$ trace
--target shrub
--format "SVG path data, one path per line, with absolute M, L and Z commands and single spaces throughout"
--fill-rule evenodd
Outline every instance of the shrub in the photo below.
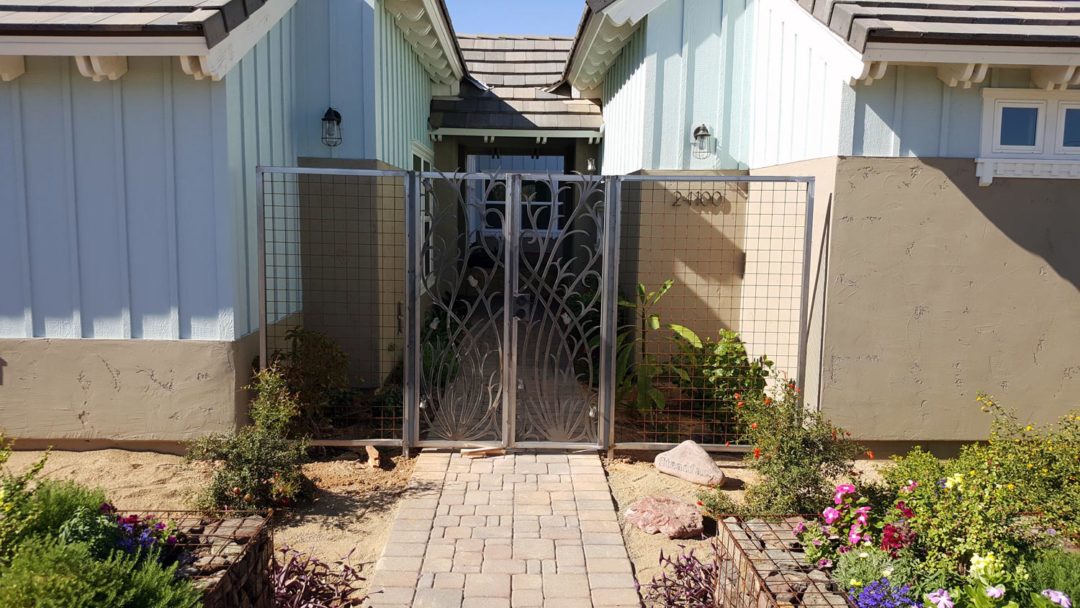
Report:
M 278 370 L 299 407 L 294 422 L 305 429 L 315 429 L 321 424 L 332 407 L 347 399 L 349 394 L 348 357 L 338 344 L 326 335 L 320 332 L 298 327 L 288 331 L 285 336 L 289 343 L 289 351 L 275 353 L 270 364 Z
M 735 395 L 759 395 L 763 393 L 773 365 L 767 357 L 750 358 L 744 344 L 736 332 L 722 329 L 717 340 L 709 338 L 700 339 L 690 331 L 674 334 L 678 352 L 671 360 L 669 367 L 674 375 L 676 383 L 693 404 L 700 404 L 707 410 L 733 410 L 738 400 Z
M 885 483 L 896 493 L 901 493 L 914 514 L 911 523 L 923 571 L 928 575 L 957 580 L 973 556 L 993 554 L 1004 561 L 1009 569 L 1029 560 L 1038 549 L 1058 543 L 1061 536 L 1076 537 L 1080 527 L 1080 432 L 1077 423 L 1080 417 L 1070 414 L 1058 424 L 1043 428 L 1020 425 L 1011 413 L 999 407 L 989 396 L 979 396 L 983 409 L 995 416 L 988 443 L 965 445 L 956 459 L 939 461 L 919 448 L 896 460 L 896 466 L 884 474 Z
M 699 558 L 693 549 L 680 554 L 668 555 L 660 554 L 661 573 L 641 589 L 645 605 L 666 606 L 683 606 L 699 608 L 714 608 L 722 605 L 724 599 L 722 592 L 728 582 L 723 580 L 722 556 L 718 542 L 714 537 L 705 559 Z
M 864 546 L 841 554 L 837 560 L 834 576 L 838 583 L 847 588 L 854 599 L 868 587 L 871 582 L 885 579 L 895 587 L 909 586 L 917 579 L 914 564 L 910 558 L 895 558 L 887 552 L 872 546 Z
M 163 567 L 154 559 L 140 563 L 136 558 L 116 551 L 103 561 L 96 560 L 88 547 L 81 543 L 69 544 L 54 538 L 46 538 L 26 543 L 19 548 L 10 564 L 0 568 L 0 606 L 7 608 L 187 608 L 197 606 L 202 594 L 186 581 L 176 579 L 174 567 Z
M 759 481 L 748 488 L 743 513 L 755 515 L 806 513 L 817 512 L 827 504 L 832 494 L 832 480 L 851 472 L 852 461 L 861 449 L 846 438 L 847 434 L 824 418 L 820 413 L 805 409 L 797 389 L 793 383 L 784 383 L 774 398 L 764 394 L 736 394 L 736 406 L 741 430 L 753 447 L 745 459 L 748 466 L 759 474 Z M 720 490 L 714 490 L 701 495 L 702 502 L 708 504 L 714 499 L 709 495 Z
M 1051 550 L 1043 553 L 1027 566 L 1032 588 L 1037 590 L 1054 589 L 1064 593 L 1074 600 L 1080 601 L 1080 553 L 1057 550 Z
M 34 482 L 46 463 L 47 453 L 20 475 L 15 475 L 4 469 L 0 471 L 0 565 L 9 560 L 15 548 L 32 530 L 40 506 L 33 501 L 32 487 Z M 11 443 L 0 434 L 0 467 L 4 466 L 10 457 Z
M 71 481 L 42 479 L 35 487 L 32 494 L 32 503 L 35 514 L 34 520 L 27 531 L 29 535 L 43 535 L 56 534 L 63 524 L 82 510 L 94 512 L 107 500 L 102 489 L 91 489 Z
M 112 552 L 117 549 L 120 537 L 120 530 L 116 523 L 115 518 L 100 509 L 93 509 L 79 508 L 72 517 L 58 527 L 58 535 L 61 540 L 67 543 L 84 545 L 92 556 L 97 559 L 105 559 Z
M 216 434 L 195 441 L 189 446 L 188 459 L 216 462 L 213 478 L 195 502 L 201 509 L 232 508 L 249 509 L 291 504 L 301 492 L 303 479 L 301 465 L 306 460 L 307 444 L 305 439 L 289 439 L 288 430 L 299 411 L 299 406 L 280 373 L 272 368 L 258 372 L 250 388 L 257 393 L 251 407 L 252 425 L 230 434 Z
M 281 554 L 280 561 L 275 554 L 272 564 L 271 578 L 274 590 L 274 603 L 279 608 L 305 608 L 317 606 L 328 608 L 343 608 L 362 605 L 364 598 L 357 597 L 356 584 L 363 580 L 358 571 L 347 563 L 349 555 L 331 565 L 325 563 L 310 555 L 303 554 L 288 547 L 283 547 L 276 552 Z

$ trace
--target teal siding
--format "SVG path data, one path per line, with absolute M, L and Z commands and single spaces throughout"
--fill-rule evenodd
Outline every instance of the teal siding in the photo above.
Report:
M 430 145 L 427 122 L 429 115 L 431 97 L 431 81 L 415 53 L 394 21 L 394 17 L 384 10 L 379 10 L 377 21 L 378 77 L 377 106 L 378 110 L 376 144 L 378 160 L 403 169 L 412 169 L 413 144 L 417 144 L 430 155 Z
M 603 110 L 606 137 L 603 142 L 602 157 L 603 172 L 608 175 L 627 174 L 643 168 L 643 152 L 646 138 L 645 97 L 647 89 L 647 78 L 645 46 L 646 27 L 643 23 L 630 37 L 606 75 L 602 90 Z
M 307 130 L 318 132 L 319 124 L 317 118 L 296 123 L 289 119 L 296 114 L 296 91 L 293 86 L 293 76 L 297 71 L 294 52 L 296 13 L 294 8 L 226 75 L 224 102 L 226 112 L 228 173 L 233 203 L 229 225 L 236 225 L 235 266 L 237 289 L 235 312 L 236 336 L 243 336 L 259 327 L 257 227 L 258 194 L 256 190 L 256 167 L 260 165 L 291 166 L 297 163 L 297 135 Z M 223 204 L 221 209 L 226 210 L 231 207 Z
M 843 149 L 840 153 L 861 156 L 895 157 L 900 156 L 973 158 L 978 156 L 981 130 L 982 89 L 988 87 L 1028 88 L 1031 74 L 1025 69 L 992 68 L 983 83 L 968 89 L 947 87 L 938 77 L 933 67 L 909 66 L 889 67 L 884 78 L 868 86 L 855 87 L 854 100 L 843 119 L 852 125 L 852 137 L 849 149 Z

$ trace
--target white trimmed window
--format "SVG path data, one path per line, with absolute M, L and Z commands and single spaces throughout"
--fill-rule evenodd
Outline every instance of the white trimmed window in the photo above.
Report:
M 1028 178 L 1067 178 L 1080 179 L 1080 90 L 1048 91 L 1037 89 L 1007 89 L 985 88 L 983 92 L 983 108 L 980 156 L 977 160 L 977 172 L 981 185 L 989 185 L 995 177 Z

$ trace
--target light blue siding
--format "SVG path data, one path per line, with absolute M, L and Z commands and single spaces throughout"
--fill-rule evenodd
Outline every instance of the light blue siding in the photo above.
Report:
M 224 225 L 235 227 L 235 238 L 232 244 L 232 258 L 237 278 L 235 324 L 238 337 L 259 328 L 258 278 L 259 272 L 257 218 L 259 200 L 256 188 L 256 167 L 260 165 L 295 165 L 299 147 L 312 132 L 318 140 L 323 108 L 314 119 L 305 120 L 296 107 L 303 90 L 294 88 L 294 78 L 304 72 L 297 62 L 299 51 L 294 54 L 294 44 L 304 37 L 299 29 L 301 2 L 262 40 L 256 45 L 225 78 L 226 92 L 224 102 L 228 135 L 226 182 L 223 186 L 230 196 L 218 210 L 230 217 L 221 217 Z M 318 142 L 322 150 L 330 150 Z
M 641 25 L 628 40 L 608 72 L 603 84 L 602 103 L 606 137 L 603 142 L 602 161 L 603 172 L 608 175 L 632 173 L 643 168 L 643 154 L 646 132 L 645 101 L 647 90 L 647 73 L 645 65 L 645 26 Z
M 1025 69 L 992 68 L 983 83 L 967 89 L 949 87 L 938 78 L 935 68 L 918 66 L 896 66 L 890 68 L 882 79 L 869 86 L 854 87 L 854 101 L 842 118 L 853 126 L 850 147 L 841 150 L 841 154 L 894 157 L 901 156 L 974 158 L 978 156 L 982 107 L 982 89 L 988 87 L 1010 87 L 1027 88 L 1030 84 L 1030 72 Z
M 399 168 L 412 169 L 413 146 L 417 145 L 428 154 L 429 161 L 432 156 L 428 132 L 428 121 L 431 99 L 431 81 L 415 52 L 409 44 L 389 13 L 380 9 L 377 13 L 378 84 L 377 101 L 377 159 Z
M 121 80 L 95 83 L 79 75 L 70 57 L 27 57 L 27 73 L 14 82 L 0 84 L 0 157 L 0 180 L 12 186 L 0 189 L 5 264 L 0 265 L 0 337 L 232 339 L 232 263 L 217 257 L 224 235 L 214 215 L 214 160 L 224 158 L 225 131 L 213 132 L 208 123 L 223 116 L 214 101 L 224 89 L 224 83 L 198 82 L 180 72 L 175 58 L 129 58 L 129 71 Z
M 375 45 L 375 6 L 364 0 L 300 0 L 294 8 L 296 35 L 295 61 L 297 68 L 294 80 L 295 100 L 291 123 L 296 139 L 297 156 L 325 158 L 376 159 Z M 332 149 L 321 143 L 320 120 L 329 105 L 342 113 L 342 144 Z

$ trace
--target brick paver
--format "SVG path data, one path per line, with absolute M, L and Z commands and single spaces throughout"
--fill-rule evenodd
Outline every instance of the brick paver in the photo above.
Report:
M 616 513 L 598 455 L 592 454 L 516 454 L 471 460 L 454 453 L 425 451 L 418 457 L 407 498 L 400 505 L 386 548 L 376 564 L 369 603 L 373 608 L 408 607 L 557 607 L 626 608 L 640 606 L 631 567 L 616 518 Z

